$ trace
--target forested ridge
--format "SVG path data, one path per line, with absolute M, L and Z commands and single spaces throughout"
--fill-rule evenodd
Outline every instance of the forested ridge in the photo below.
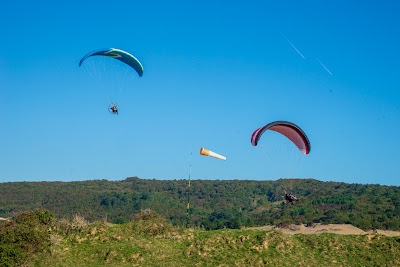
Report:
M 145 209 L 152 209 L 175 225 L 187 225 L 203 227 L 207 229 L 238 228 L 245 226 L 259 226 L 269 224 L 307 223 L 311 222 L 338 223 L 349 223 L 363 229 L 377 228 L 381 229 L 400 230 L 400 187 L 362 184 L 350 184 L 338 182 L 324 182 L 313 179 L 281 179 L 274 181 L 236 180 L 192 180 L 190 190 L 190 205 L 189 220 L 186 213 L 188 200 L 187 189 L 188 180 L 160 180 L 132 177 L 119 181 L 95 180 L 73 182 L 16 182 L 0 183 L 0 217 L 10 217 L 19 212 L 43 208 L 54 212 L 58 218 L 70 219 L 76 214 L 80 214 L 90 221 L 106 220 L 113 223 L 123 223 L 131 220 L 133 214 Z M 292 192 L 301 199 L 293 205 L 282 205 L 283 190 Z

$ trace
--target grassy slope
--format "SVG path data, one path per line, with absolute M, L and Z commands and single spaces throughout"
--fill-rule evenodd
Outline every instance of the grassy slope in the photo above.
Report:
M 120 225 L 101 223 L 92 224 L 83 230 L 67 234 L 54 232 L 51 239 L 53 243 L 48 251 L 36 256 L 35 260 L 31 262 L 34 266 L 400 266 L 400 237 L 386 237 L 379 235 L 362 235 L 356 236 L 329 234 L 313 235 L 286 235 L 278 231 L 244 230 L 226 230 L 206 231 L 199 229 L 187 229 L 173 227 L 160 218 L 154 218 L 150 220 L 142 220 Z

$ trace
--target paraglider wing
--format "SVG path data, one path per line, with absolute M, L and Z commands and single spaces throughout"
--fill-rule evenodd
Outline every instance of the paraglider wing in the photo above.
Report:
M 253 146 L 257 146 L 257 144 L 260 138 L 265 131 L 268 130 L 276 131 L 285 136 L 293 142 L 303 154 L 307 154 L 311 151 L 311 146 L 308 138 L 301 128 L 293 123 L 285 121 L 276 121 L 259 128 L 253 133 L 251 138 L 251 142 Z
M 94 56 L 104 56 L 116 59 L 128 65 L 134 69 L 137 72 L 140 77 L 143 75 L 143 67 L 139 60 L 132 55 L 125 51 L 118 49 L 112 48 L 109 48 L 105 49 L 101 49 L 93 51 L 89 53 L 82 58 L 79 63 L 80 67 L 84 61 L 88 58 Z

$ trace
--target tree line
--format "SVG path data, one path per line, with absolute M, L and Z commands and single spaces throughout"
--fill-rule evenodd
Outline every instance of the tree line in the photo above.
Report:
M 141 210 L 150 209 L 165 217 L 174 225 L 190 225 L 207 229 L 236 228 L 253 226 L 316 222 L 325 223 L 348 223 L 364 229 L 376 228 L 381 229 L 400 230 L 400 187 L 371 184 L 350 184 L 338 182 L 324 182 L 313 179 L 281 179 L 274 181 L 240 180 L 192 180 L 190 191 L 190 210 L 187 216 L 187 203 L 188 199 L 187 180 L 182 179 L 170 180 L 142 179 L 134 176 L 121 181 L 93 180 L 74 182 L 22 182 L 0 183 L 0 217 L 10 217 L 19 212 L 33 210 L 39 208 L 54 212 L 58 218 L 70 219 L 76 214 L 80 214 L 90 221 L 105 220 L 114 223 L 123 223 L 133 220 L 133 215 Z M 301 199 L 293 205 L 282 204 L 285 189 Z

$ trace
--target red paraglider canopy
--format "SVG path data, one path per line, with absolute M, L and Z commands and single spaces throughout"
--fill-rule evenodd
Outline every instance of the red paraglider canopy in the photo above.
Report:
M 311 146 L 308 138 L 301 128 L 293 123 L 285 121 L 275 121 L 257 129 L 252 135 L 251 142 L 253 146 L 257 146 L 259 140 L 262 135 L 266 130 L 270 130 L 278 132 L 285 136 L 293 142 L 303 154 L 307 154 L 311 151 Z

